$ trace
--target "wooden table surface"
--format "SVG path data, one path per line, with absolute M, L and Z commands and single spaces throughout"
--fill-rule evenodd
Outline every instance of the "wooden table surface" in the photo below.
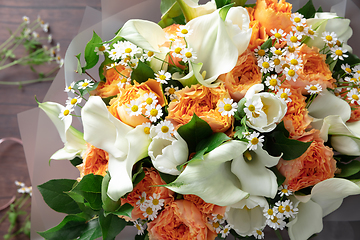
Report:
M 2 43 L 9 37 L 9 33 L 7 29 L 15 30 L 22 21 L 22 17 L 25 15 L 29 17 L 31 21 L 35 20 L 39 14 L 44 21 L 49 23 L 51 33 L 55 44 L 59 41 L 61 48 L 60 55 L 65 56 L 66 49 L 73 37 L 77 34 L 86 5 L 101 11 L 101 0 L 61 0 L 56 1 L 52 0 L 0 0 L 0 43 Z M 17 119 L 17 114 L 24 111 L 31 109 L 37 106 L 34 98 L 35 94 L 41 102 L 50 87 L 51 82 L 44 82 L 28 85 L 24 85 L 21 90 L 16 86 L 0 85 L 0 138 L 11 137 L 20 138 Z M 14 183 L 15 180 L 24 182 L 27 186 L 31 185 L 25 158 L 24 151 L 21 145 L 15 142 L 7 141 L 0 145 L 0 207 L 7 202 L 17 193 L 17 187 Z M 37 75 L 32 72 L 29 67 L 23 66 L 14 66 L 0 72 L 0 81 L 20 81 L 36 79 Z M 6 234 L 9 224 L 5 222 L 0 225 L 0 240 Z M 27 239 L 26 235 L 19 235 L 16 239 Z M 6 211 L 6 210 L 0 211 L 0 219 Z M 45 66 L 51 69 L 51 66 Z

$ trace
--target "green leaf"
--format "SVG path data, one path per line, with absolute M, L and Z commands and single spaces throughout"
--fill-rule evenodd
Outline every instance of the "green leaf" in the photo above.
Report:
M 184 125 L 180 127 L 179 126 L 178 132 L 182 138 L 186 141 L 189 147 L 189 151 L 190 153 L 195 151 L 197 144 L 202 140 L 212 135 L 212 131 L 211 128 L 208 123 L 200 118 L 194 113 L 192 118 L 191 121 Z
M 282 158 L 285 160 L 292 160 L 297 158 L 301 156 L 308 148 L 311 144 L 311 142 L 303 142 L 296 140 L 288 138 L 289 134 L 285 128 L 283 122 L 278 124 L 275 130 L 270 133 L 266 134 L 264 148 L 270 155 L 274 156 L 278 156 L 282 154 Z
M 81 180 L 71 191 L 72 192 L 76 193 L 84 197 L 87 202 L 89 203 L 91 208 L 95 210 L 97 210 L 101 209 L 102 205 L 101 194 L 101 186 L 103 178 L 101 175 L 97 175 L 89 174 L 84 176 Z
M 107 195 L 107 191 L 110 178 L 110 176 L 108 172 L 104 177 L 102 181 L 101 190 L 102 207 L 104 210 L 105 211 L 110 212 L 114 211 L 120 207 L 121 203 L 121 199 L 117 200 L 119 201 L 114 201 Z
M 340 155 L 334 155 L 333 158 L 338 161 L 342 162 L 346 162 L 346 163 L 356 159 L 356 158 L 360 157 L 360 156 L 354 156 L 344 155 L 338 154 Z
M 135 236 L 135 240 L 149 240 L 148 232 L 146 228 L 144 231 L 144 234 L 142 235 L 137 235 Z
M 38 186 L 38 188 L 43 197 L 44 200 L 47 204 L 51 208 L 56 211 L 69 214 L 73 214 L 80 213 L 81 210 L 76 202 L 69 196 L 65 193 L 71 190 L 73 186 L 78 181 L 67 179 L 55 179 L 47 182 L 43 184 Z
M 321 6 L 320 6 L 316 12 L 323 12 L 323 10 Z
M 353 175 L 359 172 L 360 172 L 360 162 L 356 160 L 353 161 L 347 164 L 339 163 L 337 163 L 337 167 L 341 169 L 341 170 L 340 174 L 337 174 L 336 177 L 341 177 L 345 178 Z
M 70 160 L 70 163 L 74 166 L 76 167 L 77 165 L 82 164 L 83 160 L 83 159 L 79 157 L 75 157 L 74 159 Z
M 126 216 L 130 218 L 131 218 L 131 213 L 134 207 L 130 204 L 128 203 L 126 203 L 121 206 L 120 207 L 120 208 L 113 212 L 111 213 L 115 215 Z M 105 212 L 105 216 L 109 215 L 110 213 Z
M 282 175 L 276 167 L 276 166 L 272 167 L 269 169 L 276 175 L 277 179 L 278 186 L 282 185 L 285 180 L 286 180 L 285 176 Z
M 118 217 L 118 216 L 111 214 L 105 217 L 105 216 L 102 211 L 99 216 L 99 220 L 102 232 L 103 238 L 103 240 L 112 240 L 123 230 L 126 225 L 126 221 L 123 219 Z
M 142 163 L 140 163 L 139 168 L 137 172 L 133 174 L 132 180 L 134 188 L 145 176 L 145 172 L 144 172 L 142 167 Z
M 309 0 L 304 6 L 297 11 L 299 13 L 303 15 L 304 15 L 304 17 L 308 19 L 309 18 L 313 18 L 315 16 L 316 10 L 313 4 L 312 0 Z
M 210 136 L 211 137 L 206 138 L 199 142 L 200 143 L 196 146 L 196 150 L 197 152 L 203 149 L 207 148 L 206 153 L 212 151 L 226 141 L 231 140 L 225 133 L 222 133 L 218 132 L 220 133 L 215 133 Z
M 268 40 L 264 42 L 261 46 L 261 49 L 268 49 L 272 47 L 272 39 L 270 38 L 268 38 Z
M 135 81 L 139 83 L 146 82 L 149 78 L 152 79 L 155 77 L 154 72 L 151 68 L 151 67 L 144 63 L 140 61 L 139 62 L 137 68 L 133 70 L 131 75 L 132 85 L 134 80 Z
M 88 42 L 85 48 L 84 56 L 86 64 L 85 63 L 84 69 L 90 69 L 94 67 L 97 63 L 99 59 L 99 55 L 94 51 L 96 46 L 97 47 L 100 46 L 102 42 L 102 40 L 93 30 L 93 35 L 92 39 Z
M 167 184 L 172 183 L 170 182 L 176 181 L 174 180 L 178 177 L 176 175 L 164 174 L 166 173 L 159 172 L 161 179 Z
M 95 90 L 99 84 L 99 82 L 95 82 L 91 87 L 87 87 L 86 89 L 79 89 L 78 83 L 82 82 L 83 81 L 85 80 L 80 80 L 76 82 L 73 88 L 74 89 L 79 91 L 81 95 L 82 96 L 86 95 L 85 94 L 90 92 L 91 91 Z M 92 81 L 93 83 L 93 80 Z
M 111 105 L 109 103 L 111 100 L 112 99 L 118 96 L 116 95 L 112 96 L 106 98 L 102 98 L 103 102 L 108 106 Z
M 87 227 L 82 233 L 79 239 L 77 240 L 94 240 L 101 237 L 102 235 L 100 224 L 98 218 L 94 219 L 93 219 L 88 222 Z
M 43 232 L 38 232 L 38 234 L 48 240 L 57 240 L 70 239 L 74 239 L 78 238 L 81 234 L 88 226 L 85 219 L 82 218 L 74 215 L 67 215 L 60 224 L 50 229 Z
M 157 24 L 163 28 L 164 28 L 174 23 L 175 19 L 181 16 L 184 16 L 181 14 L 183 14 L 179 5 L 176 1 L 177 0 L 162 0 L 160 4 L 160 9 L 162 14 L 161 19 L 161 21 Z
M 227 14 L 230 9 L 234 4 L 234 3 L 230 4 L 229 4 L 225 6 L 224 6 L 219 10 L 219 14 L 223 21 L 225 21 Z
M 216 5 L 217 9 L 219 9 L 231 3 L 231 0 L 215 0 Z
M 107 53 L 104 54 L 105 58 L 103 62 L 102 62 L 99 68 L 99 77 L 102 81 L 106 81 L 105 76 L 103 74 L 106 67 L 106 65 L 108 65 L 114 62 L 107 56 Z
M 176 0 L 161 0 L 160 7 L 161 14 L 164 14 L 170 10 L 176 2 Z
M 76 72 L 80 74 L 84 73 L 83 72 L 81 65 L 80 56 L 81 58 L 81 54 L 80 52 L 77 56 L 76 54 L 77 62 L 77 68 Z
M 236 111 L 234 116 L 237 121 L 241 121 L 246 115 L 244 111 L 246 100 L 245 98 L 242 98 L 238 103 L 237 111 Z

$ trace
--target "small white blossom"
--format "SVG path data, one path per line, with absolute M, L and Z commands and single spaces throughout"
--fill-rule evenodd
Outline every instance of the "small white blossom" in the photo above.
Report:
M 313 85 L 308 85 L 304 88 L 308 91 L 309 94 L 314 95 L 312 94 L 317 94 L 321 93 L 322 89 L 321 85 L 320 84 L 317 84 Z
M 279 90 L 276 94 L 276 96 L 286 103 L 288 103 L 292 101 L 292 99 L 288 97 L 291 95 L 290 89 L 286 88 L 284 89 L 279 89 Z
M 109 50 L 110 49 L 109 44 L 104 44 L 98 47 L 95 47 L 94 52 L 96 52 L 97 55 L 104 55 L 104 52 Z
M 187 63 L 195 61 L 196 58 L 197 60 L 197 56 L 196 54 L 193 50 L 192 48 L 186 48 L 181 51 L 181 57 L 183 62 Z
M 182 37 L 187 37 L 191 35 L 193 31 L 193 30 L 188 27 L 189 26 L 182 25 L 179 28 L 178 32 L 177 30 L 177 36 Z
M 245 137 L 249 140 L 249 142 L 247 148 L 250 150 L 256 150 L 258 146 L 259 147 L 261 148 L 263 145 L 264 140 L 264 136 L 260 136 L 260 133 L 254 131 L 253 133 Z
M 91 88 L 94 84 L 91 80 L 85 79 L 83 79 L 85 80 L 78 83 L 78 88 L 81 89 Z
M 355 103 L 359 105 L 360 105 L 360 94 L 356 88 L 353 89 L 349 91 L 351 92 L 348 92 L 347 96 L 350 101 L 351 104 Z
M 134 100 L 132 100 L 131 99 L 130 104 L 126 104 L 127 108 L 126 110 L 129 115 L 132 116 L 137 116 L 141 114 L 142 114 L 142 109 L 141 105 L 142 105 L 140 100 L 138 99 Z
M 155 132 L 156 132 L 158 137 L 162 138 L 167 139 L 171 138 L 171 136 L 174 132 L 175 129 L 172 123 L 168 120 L 164 120 L 155 126 Z
M 283 197 L 284 195 L 286 196 L 290 196 L 292 193 L 292 191 L 288 189 L 288 186 L 286 185 L 283 186 L 282 184 L 279 188 L 279 193 L 280 197 Z
M 75 82 L 72 82 L 69 86 L 65 88 L 64 92 L 70 92 L 74 93 L 76 91 L 73 89 L 75 85 Z
M 224 99 L 219 104 L 219 111 L 223 117 L 224 116 L 227 115 L 229 117 L 233 116 L 237 110 L 237 103 L 232 101 L 234 100 L 230 98 L 226 98 Z
M 163 115 L 161 104 L 160 106 L 159 104 L 157 105 L 154 104 L 149 106 L 149 105 L 145 107 L 147 111 L 146 110 L 145 114 L 149 119 L 150 121 L 155 122 Z
M 167 81 L 170 80 L 171 76 L 172 75 L 168 72 L 163 71 L 165 70 L 161 70 L 157 73 L 155 73 L 155 79 L 162 84 L 167 84 Z

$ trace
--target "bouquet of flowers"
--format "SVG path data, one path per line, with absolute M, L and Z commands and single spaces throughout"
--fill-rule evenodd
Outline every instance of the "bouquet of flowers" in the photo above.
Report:
M 78 63 L 73 69 L 86 78 L 66 86 L 65 90 L 69 95 L 67 103 L 44 102 L 39 104 L 55 125 L 64 144 L 50 159 L 69 160 L 80 171 L 78 179 L 55 179 L 38 186 L 45 202 L 56 211 L 68 214 L 58 226 L 38 234 L 48 239 L 113 239 L 128 225 L 133 225 L 138 231 L 137 239 L 206 239 L 225 238 L 230 234 L 236 238 L 263 239 L 265 228 L 273 229 L 280 238 L 280 230 L 287 229 L 291 240 L 307 239 L 322 230 L 322 218 L 337 209 L 345 197 L 360 194 L 360 164 L 356 159 L 360 154 L 360 60 L 346 43 L 352 33 L 348 20 L 315 8 L 311 1 L 296 12 L 292 12 L 292 5 L 282 0 L 259 0 L 254 4 L 246 5 L 246 1 L 217 0 L 201 5 L 191 0 L 162 1 L 160 7 L 163 15 L 159 23 L 136 19 L 128 20 L 110 40 L 104 40 L 95 32 L 82 53 L 77 54 Z M 71 125 L 74 117 L 81 117 L 82 132 Z M 88 70 L 98 67 L 98 76 L 91 75 Z

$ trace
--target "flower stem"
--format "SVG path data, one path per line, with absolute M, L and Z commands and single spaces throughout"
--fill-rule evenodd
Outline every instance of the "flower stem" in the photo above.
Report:
M 49 77 L 47 78 L 41 78 L 32 80 L 22 81 L 12 82 L 0 81 L 0 85 L 18 85 L 20 86 L 26 84 L 30 84 L 40 82 L 51 81 L 55 78 L 53 77 Z

